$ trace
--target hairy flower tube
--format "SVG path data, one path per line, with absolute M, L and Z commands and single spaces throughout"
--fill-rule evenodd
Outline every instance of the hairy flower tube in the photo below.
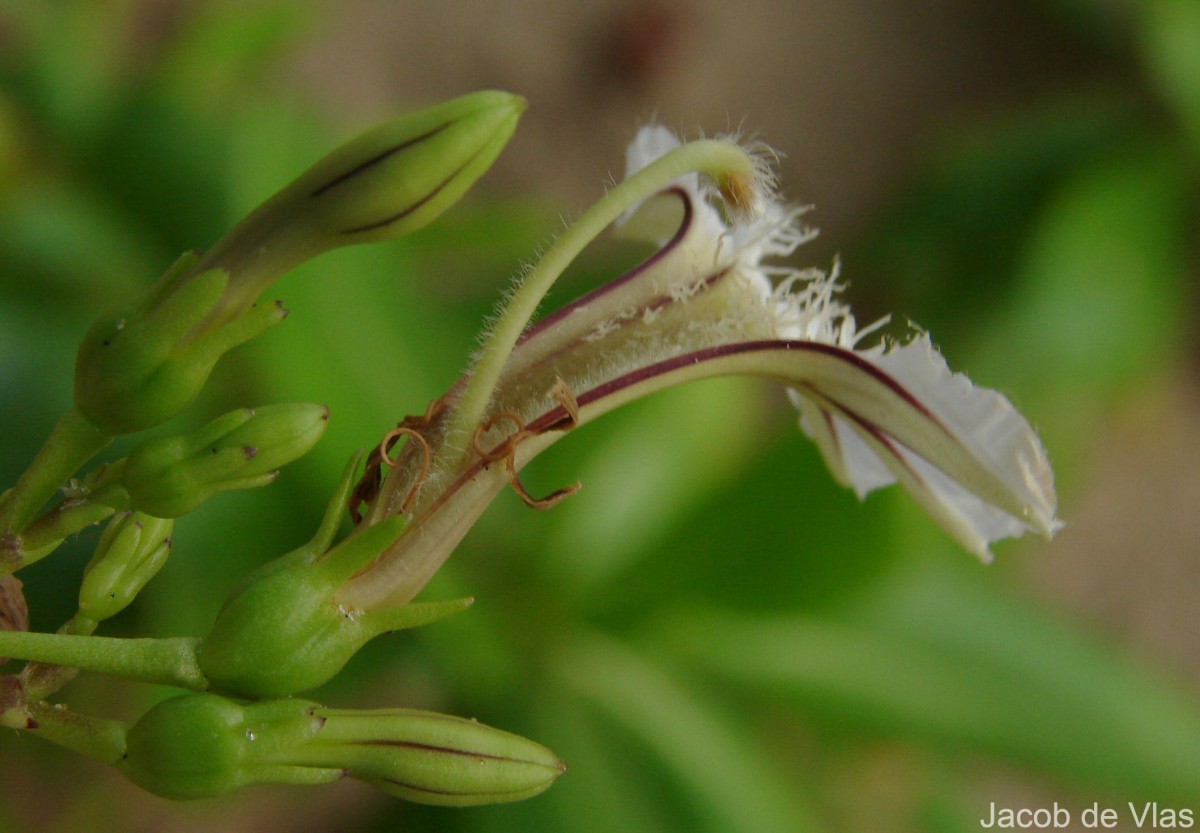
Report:
M 801 224 L 803 209 L 789 208 L 775 197 L 766 158 L 722 140 L 681 144 L 663 127 L 642 130 L 629 149 L 627 177 L 562 237 L 515 291 L 483 346 L 477 365 L 421 417 L 405 419 L 384 445 L 407 438 L 405 449 L 383 455 L 392 466 L 381 484 L 368 475 L 361 489 L 367 526 L 396 513 L 412 518 L 402 537 L 367 570 L 351 579 L 336 595 L 342 606 L 366 610 L 403 603 L 418 593 L 497 493 L 510 483 L 534 506 L 547 506 L 570 492 L 570 488 L 538 501 L 521 488 L 519 472 L 531 459 L 566 433 L 631 400 L 685 381 L 735 373 L 765 377 L 784 383 L 799 409 L 802 428 L 815 440 L 836 480 L 861 494 L 896 481 L 965 549 L 988 561 L 992 541 L 1030 531 L 1049 537 L 1058 529 L 1052 470 L 1031 426 L 1001 394 L 974 386 L 964 375 L 952 373 L 925 333 L 917 332 L 906 341 L 863 344 L 884 320 L 860 329 L 839 296 L 838 270 L 793 269 L 779 262 L 816 233 Z M 650 239 L 660 248 L 637 268 L 531 325 L 529 318 L 551 284 L 578 250 L 615 220 L 623 233 Z

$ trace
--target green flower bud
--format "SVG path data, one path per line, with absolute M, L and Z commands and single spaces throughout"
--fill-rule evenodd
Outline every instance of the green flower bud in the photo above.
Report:
M 325 406 L 309 404 L 282 404 L 252 409 L 241 409 L 224 415 L 190 435 L 147 439 L 134 448 L 125 462 L 120 479 L 131 507 L 156 517 L 173 518 L 189 513 L 213 495 L 223 491 L 266 485 L 274 480 L 280 467 L 306 454 L 321 437 L 327 425 L 329 412 Z
M 211 688 L 253 698 L 286 696 L 317 687 L 332 678 L 365 643 L 381 633 L 422 625 L 468 608 L 472 599 L 398 606 L 388 609 L 364 611 L 341 606 L 334 597 L 348 579 L 372 563 L 400 534 L 406 523 L 399 515 L 364 529 L 330 549 L 352 494 L 361 452 L 350 460 L 316 534 L 309 543 L 249 574 L 225 601 L 209 635 L 201 641 L 195 658 Z
M 180 412 L 200 392 L 216 362 L 225 352 L 254 337 L 285 318 L 288 312 L 278 303 L 255 306 L 218 325 L 202 325 L 219 304 L 230 284 L 229 276 L 218 268 L 192 273 L 199 257 L 193 253 L 183 255 L 145 295 L 128 307 L 101 317 L 88 331 L 76 356 L 75 399 L 78 412 L 105 436 L 118 436 L 158 425 Z
M 528 739 L 463 718 L 407 709 L 395 709 L 360 712 L 319 708 L 314 713 L 324 721 L 319 733 L 304 746 L 303 755 L 309 763 L 343 767 L 349 776 L 371 783 L 387 792 L 412 802 L 447 806 L 467 806 L 523 800 L 544 791 L 566 771 L 566 765 L 548 749 Z
M 397 238 L 428 224 L 461 198 L 468 188 L 489 168 L 511 136 L 527 102 L 518 96 L 496 90 L 467 95 L 379 125 L 329 154 L 252 213 L 211 248 L 196 269 L 218 268 L 232 276 L 229 290 L 214 318 L 218 324 L 236 315 L 278 277 L 300 263 L 326 251 L 346 245 Z
M 94 556 L 86 567 L 79 594 L 79 616 L 97 622 L 110 618 L 128 606 L 145 585 L 151 580 L 165 562 L 171 550 L 173 520 L 154 517 L 138 512 L 125 512 L 113 519 L 102 534 Z
M 127 756 L 120 765 L 126 776 L 146 789 L 169 798 L 184 799 L 216 796 L 248 784 L 269 782 L 303 784 L 329 782 L 347 776 L 363 780 L 401 797 L 422 803 L 461 806 L 520 800 L 545 790 L 565 771 L 565 766 L 551 751 L 529 740 L 466 719 L 407 709 L 356 711 L 328 709 L 304 700 L 291 699 L 242 704 L 209 693 L 167 699 L 150 710 L 127 734 Z
M 152 427 L 177 414 L 197 395 L 221 355 L 282 320 L 288 313 L 279 303 L 256 305 L 258 298 L 278 278 L 298 264 L 334 247 L 399 237 L 432 221 L 454 202 L 487 170 L 511 136 L 525 103 L 519 96 L 482 91 L 386 123 L 335 150 L 248 216 L 202 256 L 185 254 L 140 300 L 99 320 L 86 336 L 77 355 L 75 393 L 78 412 L 105 435 L 114 436 Z

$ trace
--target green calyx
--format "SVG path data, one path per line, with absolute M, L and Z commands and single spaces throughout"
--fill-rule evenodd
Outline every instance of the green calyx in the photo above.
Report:
M 354 571 L 352 566 L 365 567 L 396 538 L 403 527 L 402 518 L 384 522 L 345 542 L 331 553 L 332 561 L 319 563 L 294 556 L 307 554 L 301 550 L 257 570 L 226 600 L 209 635 L 202 641 L 197 655 L 200 668 L 216 689 L 248 697 L 280 697 L 312 689 L 330 680 L 367 641 L 383 633 L 423 625 L 468 608 L 472 599 L 406 605 L 385 610 L 364 612 L 340 607 L 333 596 Z
M 149 439 L 136 446 L 125 461 L 119 477 L 119 485 L 126 495 L 130 507 L 157 517 L 175 518 L 190 513 L 215 494 L 225 491 L 266 485 L 274 480 L 280 467 L 306 454 L 322 436 L 327 426 L 329 413 L 327 407 L 310 404 L 281 404 L 253 409 L 241 409 L 223 415 L 190 435 Z
M 342 773 L 332 768 L 306 768 L 285 763 L 290 747 L 317 732 L 321 721 L 311 713 L 315 705 L 298 699 L 245 705 L 213 694 L 193 694 L 165 700 L 146 713 L 126 734 L 126 755 L 119 768 L 136 784 L 158 795 L 174 799 L 193 799 L 217 796 L 250 784 L 266 782 L 321 783 L 339 779 Z
M 276 303 L 252 307 L 237 318 L 213 327 L 200 326 L 217 306 L 229 285 L 229 275 L 218 268 L 190 274 L 199 257 L 193 253 L 183 255 L 143 297 L 127 308 L 105 315 L 92 326 L 81 344 L 76 360 L 75 397 L 77 410 L 107 436 L 117 436 L 156 426 L 179 413 L 192 401 L 205 384 L 212 369 L 223 354 L 285 319 L 288 311 Z
M 399 515 L 362 530 L 330 550 L 330 543 L 346 510 L 358 456 L 351 460 L 315 538 L 306 545 L 266 565 L 248 576 L 224 603 L 209 635 L 202 640 L 197 655 L 198 664 L 214 689 L 248 697 L 280 697 L 312 689 L 330 680 L 367 641 L 383 633 L 424 625 L 468 608 L 472 599 L 402 605 L 369 611 L 346 608 L 335 601 L 335 594 L 349 578 L 368 568 L 403 532 L 406 522 Z

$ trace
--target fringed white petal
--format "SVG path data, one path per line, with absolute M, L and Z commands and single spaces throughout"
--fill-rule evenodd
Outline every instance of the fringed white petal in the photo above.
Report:
M 952 373 L 926 334 L 920 333 L 904 344 L 861 349 L 862 338 L 887 322 L 886 318 L 859 330 L 848 307 L 840 300 L 839 263 L 827 272 L 816 269 L 797 271 L 770 265 L 816 234 L 798 221 L 804 210 L 787 208 L 770 197 L 755 217 L 729 219 L 714 206 L 715 193 L 694 173 L 672 182 L 670 198 L 653 197 L 623 216 L 624 233 L 671 246 L 645 268 L 637 283 L 657 294 L 677 285 L 692 290 L 689 278 L 719 267 L 734 267 L 747 298 L 763 306 L 775 336 L 795 346 L 813 345 L 785 361 L 798 385 L 790 392 L 800 411 L 802 428 L 817 444 L 835 479 L 861 496 L 898 481 L 959 543 L 982 558 L 990 559 L 990 542 L 1032 531 L 1048 537 L 1059 529 L 1052 473 L 1044 451 L 1030 425 L 1000 393 L 976 387 L 963 375 Z M 663 127 L 643 127 L 627 151 L 627 177 L 680 145 L 676 136 Z
M 627 148 L 625 179 L 630 177 L 680 145 L 680 140 L 672 131 L 660 125 L 648 125 L 641 128 Z M 679 180 L 682 185 L 691 184 L 692 190 L 697 190 L 697 174 L 691 174 Z
M 790 392 L 801 412 L 801 426 L 818 445 L 835 478 L 862 497 L 874 489 L 899 482 L 956 541 L 985 561 L 991 560 L 990 543 L 1033 531 L 1049 537 L 1062 526 L 1057 520 L 1053 476 L 1044 451 L 1032 428 L 1005 397 L 994 391 L 976 387 L 964 375 L 952 373 L 925 333 L 907 343 L 887 350 L 879 348 L 855 354 L 885 373 L 961 446 L 962 451 L 979 462 L 1006 491 L 1002 506 L 979 497 L 980 484 L 955 480 L 947 460 L 924 458 L 896 438 L 903 427 L 874 417 L 856 423 L 805 397 L 803 391 Z M 825 387 L 822 392 L 837 402 L 837 388 Z M 854 403 L 848 400 L 840 404 L 854 417 Z
M 1044 450 L 1031 426 L 1006 397 L 995 391 L 973 385 L 966 375 L 950 371 L 945 360 L 932 344 L 928 335 L 921 333 L 909 342 L 868 358 L 892 376 L 929 409 L 979 459 L 1001 478 L 1023 502 L 1022 522 L 1047 537 L 1062 526 L 1057 520 L 1053 473 Z

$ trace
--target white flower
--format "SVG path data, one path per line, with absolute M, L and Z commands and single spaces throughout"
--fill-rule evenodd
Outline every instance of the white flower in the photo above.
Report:
M 862 494 L 897 481 L 964 547 L 987 561 L 991 541 L 1032 531 L 1049 537 L 1058 529 L 1052 473 L 1041 445 L 1027 421 L 999 393 L 974 387 L 965 376 L 952 373 L 923 332 L 902 343 L 862 344 L 886 319 L 860 329 L 839 296 L 838 268 L 797 270 L 779 262 L 816 233 L 801 224 L 804 209 L 785 207 L 774 195 L 765 158 L 716 139 L 681 145 L 661 127 L 643 129 L 630 148 L 628 177 L 567 230 L 512 294 L 484 343 L 474 368 L 421 418 L 407 418 L 397 432 L 412 438 L 369 508 L 367 525 L 399 512 L 412 518 L 401 540 L 337 595 L 348 610 L 400 604 L 415 596 L 498 492 L 511 483 L 532 506 L 550 505 L 526 494 L 517 475 L 526 463 L 564 434 L 633 399 L 694 379 L 731 374 L 759 375 L 785 383 L 801 413 L 801 425 L 818 445 L 836 480 Z M 615 221 L 622 233 L 652 240 L 659 249 L 639 266 L 530 326 L 530 320 L 552 283 L 585 245 Z
M 1053 476 L 1043 449 L 1031 427 L 1004 396 L 992 390 L 975 387 L 965 375 L 952 373 L 926 333 L 919 333 L 903 345 L 880 342 L 866 349 L 859 346 L 865 337 L 887 322 L 885 318 L 859 331 L 847 306 L 839 302 L 838 264 L 830 272 L 771 269 L 764 261 L 787 255 L 814 233 L 794 226 L 797 215 L 768 200 L 760 218 L 729 225 L 716 210 L 694 174 L 674 183 L 697 213 L 696 228 L 730 251 L 725 256 L 760 293 L 760 301 L 775 317 L 775 335 L 783 341 L 837 348 L 829 354 L 851 366 L 861 363 L 875 375 L 877 384 L 888 387 L 912 406 L 882 419 L 854 404 L 855 394 L 840 390 L 838 382 L 802 385 L 789 390 L 806 432 L 817 443 L 836 480 L 864 497 L 869 491 L 898 481 L 964 547 L 986 561 L 991 559 L 989 544 L 1001 538 L 1019 536 L 1027 530 L 1050 536 L 1062 525 L 1057 520 Z M 663 127 L 644 128 L 629 149 L 627 167 L 631 174 L 678 144 Z M 902 440 L 903 432 L 914 429 L 937 432 L 961 446 L 953 456 L 926 458 Z M 992 475 L 985 479 L 971 476 L 982 468 Z

